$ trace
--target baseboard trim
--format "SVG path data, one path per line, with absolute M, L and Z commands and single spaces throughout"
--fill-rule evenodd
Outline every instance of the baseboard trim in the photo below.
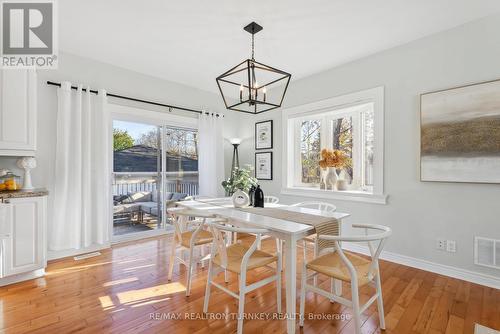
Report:
M 16 283 L 33 279 L 41 277 L 45 275 L 45 270 L 44 268 L 29 272 L 5 277 L 0 279 L 0 287 Z
M 463 280 L 497 289 L 500 289 L 500 277 L 497 277 L 485 274 L 475 272 L 451 266 L 436 263 L 399 254 L 387 251 L 382 251 L 380 258 L 387 261 L 396 263 L 423 270 Z M 367 255 L 370 255 L 368 247 L 352 243 L 348 244 L 344 243 L 343 248 L 347 249 L 347 250 Z

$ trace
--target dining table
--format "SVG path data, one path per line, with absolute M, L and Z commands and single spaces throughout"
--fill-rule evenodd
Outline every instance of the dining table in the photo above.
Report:
M 284 241 L 285 270 L 286 300 L 286 313 L 285 318 L 287 322 L 287 333 L 295 333 L 297 316 L 296 311 L 297 285 L 297 242 L 307 236 L 315 233 L 315 229 L 313 225 L 299 223 L 288 219 L 281 219 L 267 216 L 263 214 L 254 213 L 255 211 L 249 212 L 241 208 L 234 207 L 231 198 L 196 198 L 191 200 L 177 202 L 178 206 L 194 210 L 200 210 L 214 214 L 225 219 L 229 220 L 231 225 L 242 227 L 254 227 L 267 229 L 269 231 L 268 235 Z M 265 203 L 265 207 L 274 208 L 305 214 L 316 216 L 334 218 L 339 222 L 339 233 L 340 233 L 343 220 L 351 215 L 336 211 L 331 212 L 297 206 L 293 206 L 276 203 Z

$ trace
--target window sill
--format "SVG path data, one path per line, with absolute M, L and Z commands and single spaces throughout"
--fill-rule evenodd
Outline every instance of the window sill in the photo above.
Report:
M 373 203 L 378 204 L 387 204 L 387 195 L 383 194 L 375 194 L 361 191 L 347 190 L 346 191 L 324 190 L 302 187 L 290 187 L 281 189 L 281 194 L 284 195 L 299 196 L 316 198 L 333 199 L 357 202 Z

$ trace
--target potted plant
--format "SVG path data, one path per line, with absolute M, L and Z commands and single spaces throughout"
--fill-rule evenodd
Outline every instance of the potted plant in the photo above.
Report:
M 227 196 L 231 196 L 238 190 L 248 193 L 251 187 L 257 185 L 257 179 L 252 176 L 253 172 L 252 166 L 248 165 L 242 168 L 235 167 L 232 172 L 230 177 L 226 180 L 221 183 L 224 188 Z
M 339 178 L 340 171 L 344 170 L 352 165 L 352 159 L 346 155 L 343 151 L 339 150 L 335 150 L 323 149 L 321 152 L 321 158 L 322 158 L 319 162 L 321 169 L 321 183 L 320 188 L 329 189 L 333 190 L 335 188 L 338 190 L 347 190 L 347 180 Z

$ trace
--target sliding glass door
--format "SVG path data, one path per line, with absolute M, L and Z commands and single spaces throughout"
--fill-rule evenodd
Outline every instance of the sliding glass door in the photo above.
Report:
M 113 217 L 113 236 L 115 240 L 126 239 L 152 235 L 168 230 L 173 230 L 166 216 L 165 209 L 176 201 L 198 194 L 198 173 L 197 130 L 170 126 L 162 122 L 157 124 L 149 124 L 126 120 L 113 119 L 113 169 L 112 173 Z
M 198 167 L 197 130 L 174 127 L 166 127 L 166 143 L 165 148 L 166 164 L 165 181 L 167 198 L 169 193 L 176 193 L 185 194 L 192 196 L 198 194 Z

